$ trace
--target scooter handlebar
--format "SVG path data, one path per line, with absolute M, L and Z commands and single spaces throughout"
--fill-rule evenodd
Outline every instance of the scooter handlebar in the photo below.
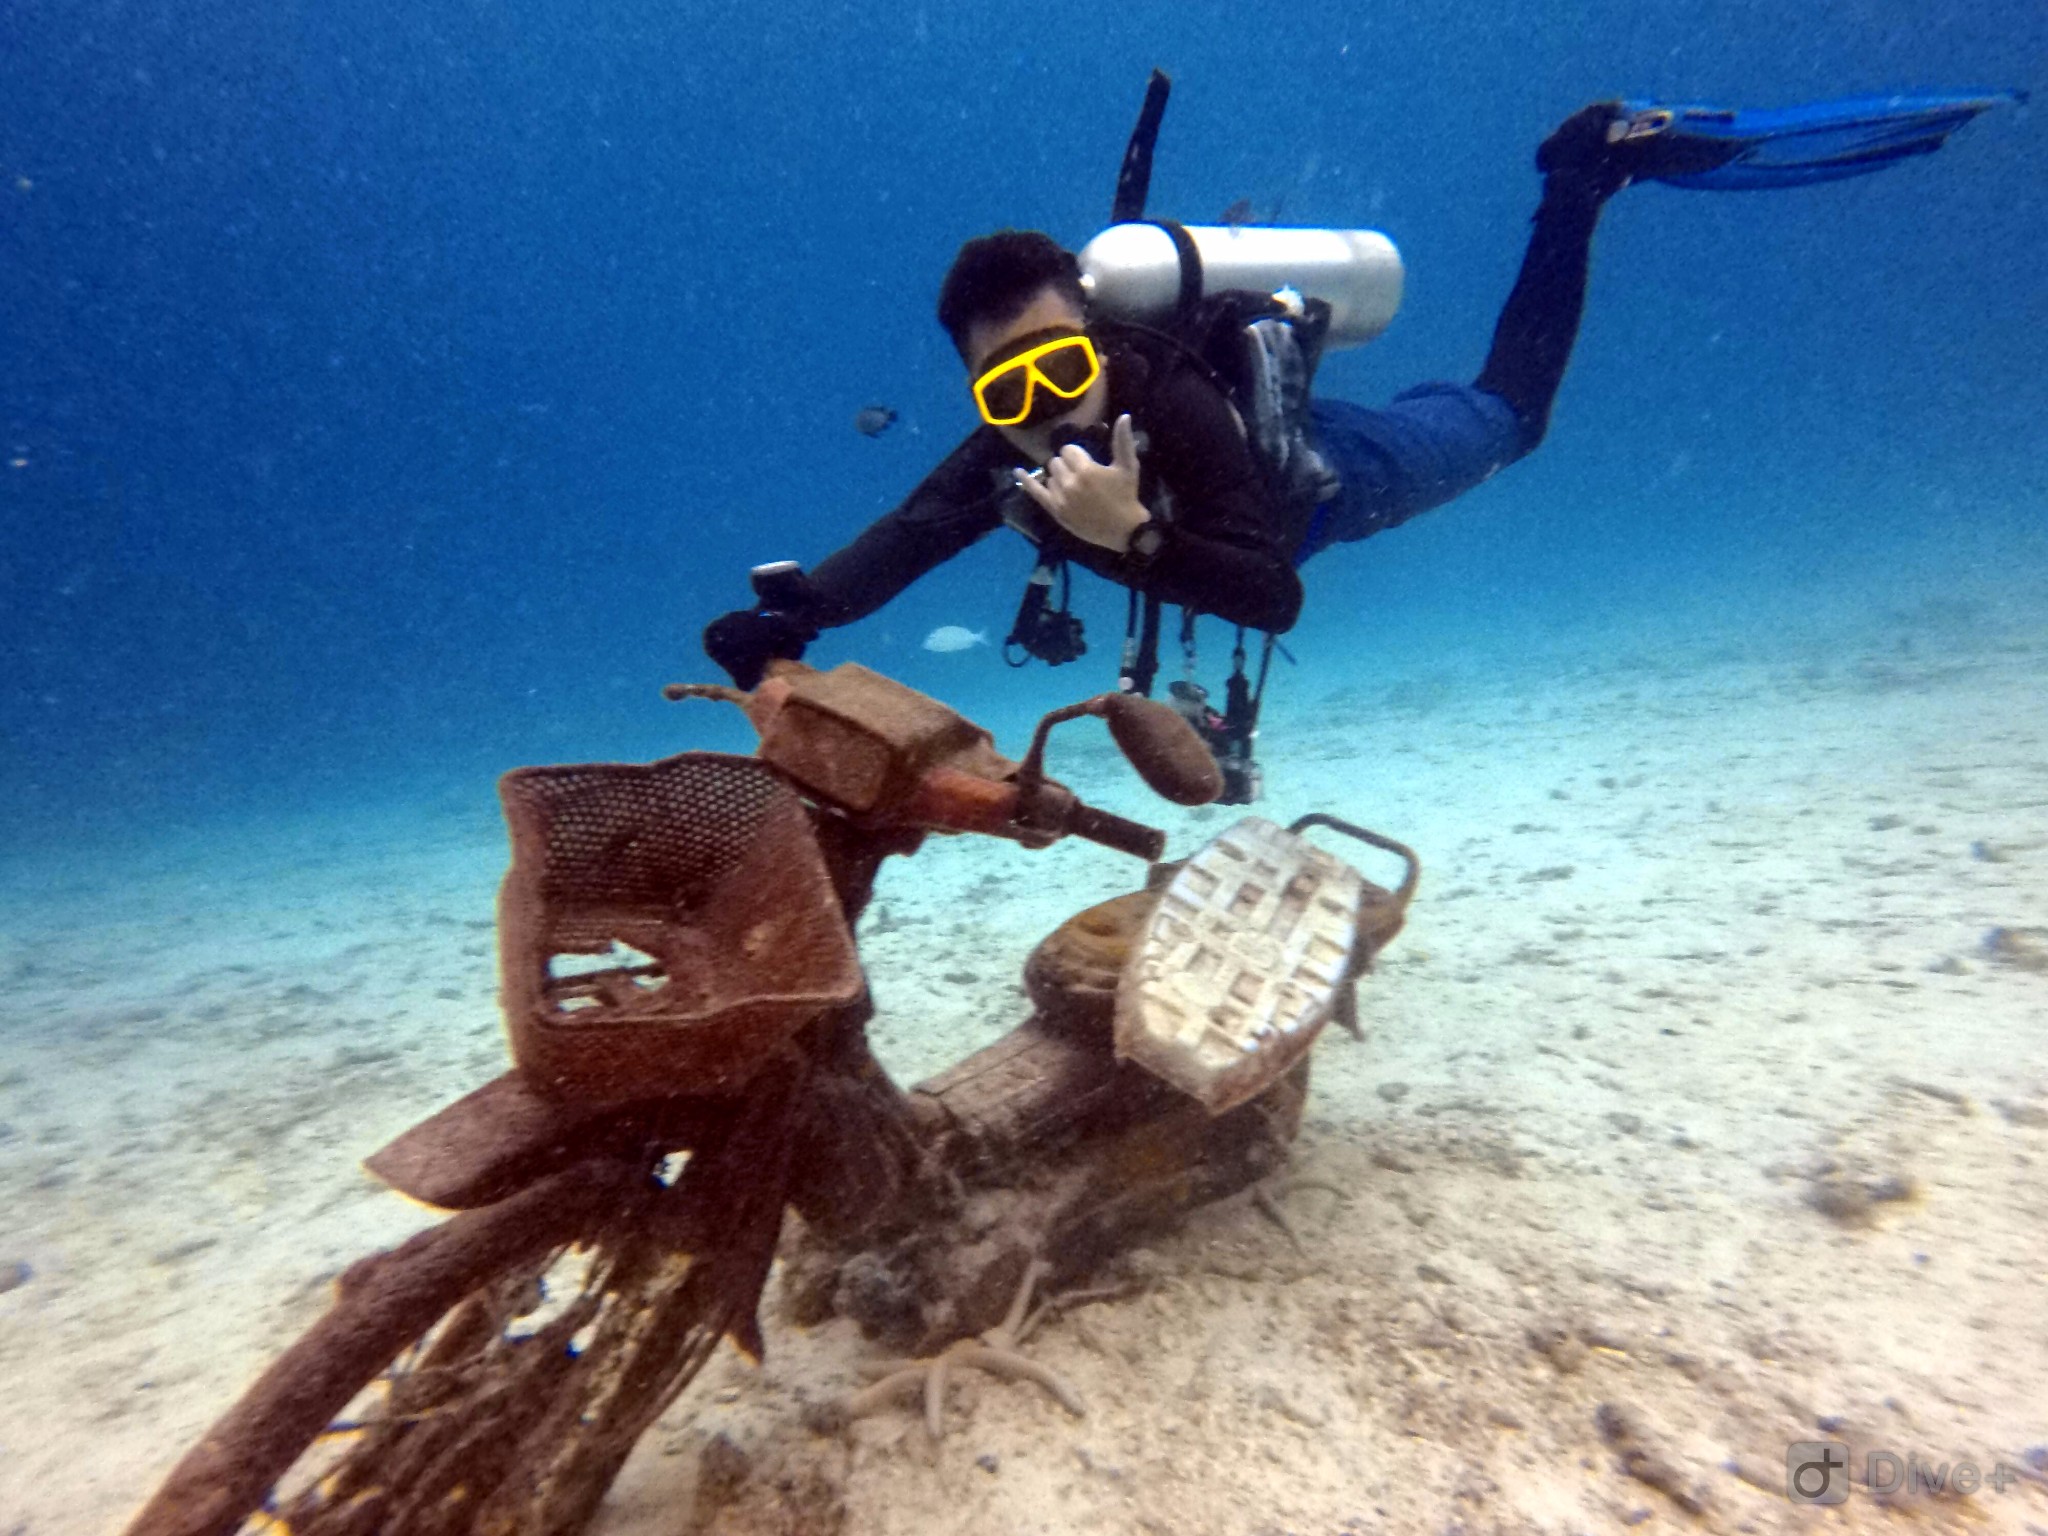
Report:
M 1119 745 L 1155 790 L 1184 805 L 1211 800 L 1220 783 L 1206 749 L 1177 715 L 1148 701 L 1107 695 L 1053 712 L 1042 720 L 1024 763 L 1014 764 L 994 753 L 987 734 L 936 702 L 852 663 L 823 675 L 799 663 L 778 663 L 755 691 L 745 693 L 719 685 L 673 685 L 664 692 L 671 698 L 712 698 L 741 705 L 762 737 L 762 756 L 806 794 L 870 821 L 926 830 L 994 835 L 1040 848 L 1071 834 L 1155 863 L 1164 851 L 1165 834 L 1138 822 L 1088 806 L 1043 773 L 1044 742 L 1051 725 L 1082 714 L 1105 716 Z M 888 785 L 889 772 L 906 768 L 920 739 L 947 752 L 898 790 Z M 890 730 L 872 729 L 868 749 L 853 751 L 844 772 L 847 738 L 861 738 L 864 720 L 886 719 Z M 789 730 L 786 719 L 803 689 L 814 694 Z
M 1064 787 L 1044 780 L 1028 788 L 1013 779 L 991 779 L 947 765 L 927 770 L 911 799 L 895 811 L 893 819 L 932 830 L 979 833 L 1012 838 L 1041 847 L 1068 835 L 1077 836 L 1155 863 L 1165 850 L 1166 834 L 1149 826 L 1085 804 Z
M 1148 863 L 1156 863 L 1164 853 L 1167 839 L 1164 832 L 1118 815 L 1089 806 L 1077 800 L 1067 816 L 1065 830 L 1072 834 L 1144 860 Z

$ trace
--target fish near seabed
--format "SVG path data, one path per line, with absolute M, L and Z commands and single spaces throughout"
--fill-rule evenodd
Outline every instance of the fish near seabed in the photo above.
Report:
M 859 410 L 854 417 L 854 428 L 864 436 L 871 438 L 878 437 L 888 430 L 898 419 L 898 414 L 894 409 L 884 405 L 870 404 Z
M 969 630 L 960 625 L 945 625 L 934 629 L 923 639 L 922 648 L 927 651 L 938 653 L 953 653 L 969 650 L 978 645 L 987 645 L 991 644 L 986 632 Z

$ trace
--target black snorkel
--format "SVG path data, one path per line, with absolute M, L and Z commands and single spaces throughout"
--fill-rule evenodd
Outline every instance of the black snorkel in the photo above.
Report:
M 1162 71 L 1155 69 L 1150 74 L 1146 93 L 1137 122 L 1128 143 L 1119 173 L 1111 214 L 1111 223 L 1135 222 L 1143 219 L 1148 198 L 1155 148 L 1171 88 L 1170 78 Z

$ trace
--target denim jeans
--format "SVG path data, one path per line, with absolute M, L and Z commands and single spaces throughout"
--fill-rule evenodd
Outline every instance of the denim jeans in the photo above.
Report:
M 1337 495 L 1317 508 L 1293 560 L 1297 566 L 1330 545 L 1362 539 L 1394 527 L 1477 486 L 1527 451 L 1524 427 L 1507 401 L 1470 385 L 1431 382 L 1405 391 L 1383 408 L 1370 409 L 1340 400 L 1314 399 L 1309 407 L 1318 448 L 1343 483 Z

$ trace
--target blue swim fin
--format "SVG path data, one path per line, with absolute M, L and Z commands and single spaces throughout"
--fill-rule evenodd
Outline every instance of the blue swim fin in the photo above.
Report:
M 1623 158 L 1641 162 L 1632 179 L 1654 179 L 1687 189 L 1752 190 L 1804 185 L 1872 173 L 1900 159 L 1935 152 L 1954 131 L 1994 106 L 2027 101 L 2025 91 L 1976 94 L 1866 96 L 1774 109 L 1727 109 L 1630 101 L 1609 136 Z

